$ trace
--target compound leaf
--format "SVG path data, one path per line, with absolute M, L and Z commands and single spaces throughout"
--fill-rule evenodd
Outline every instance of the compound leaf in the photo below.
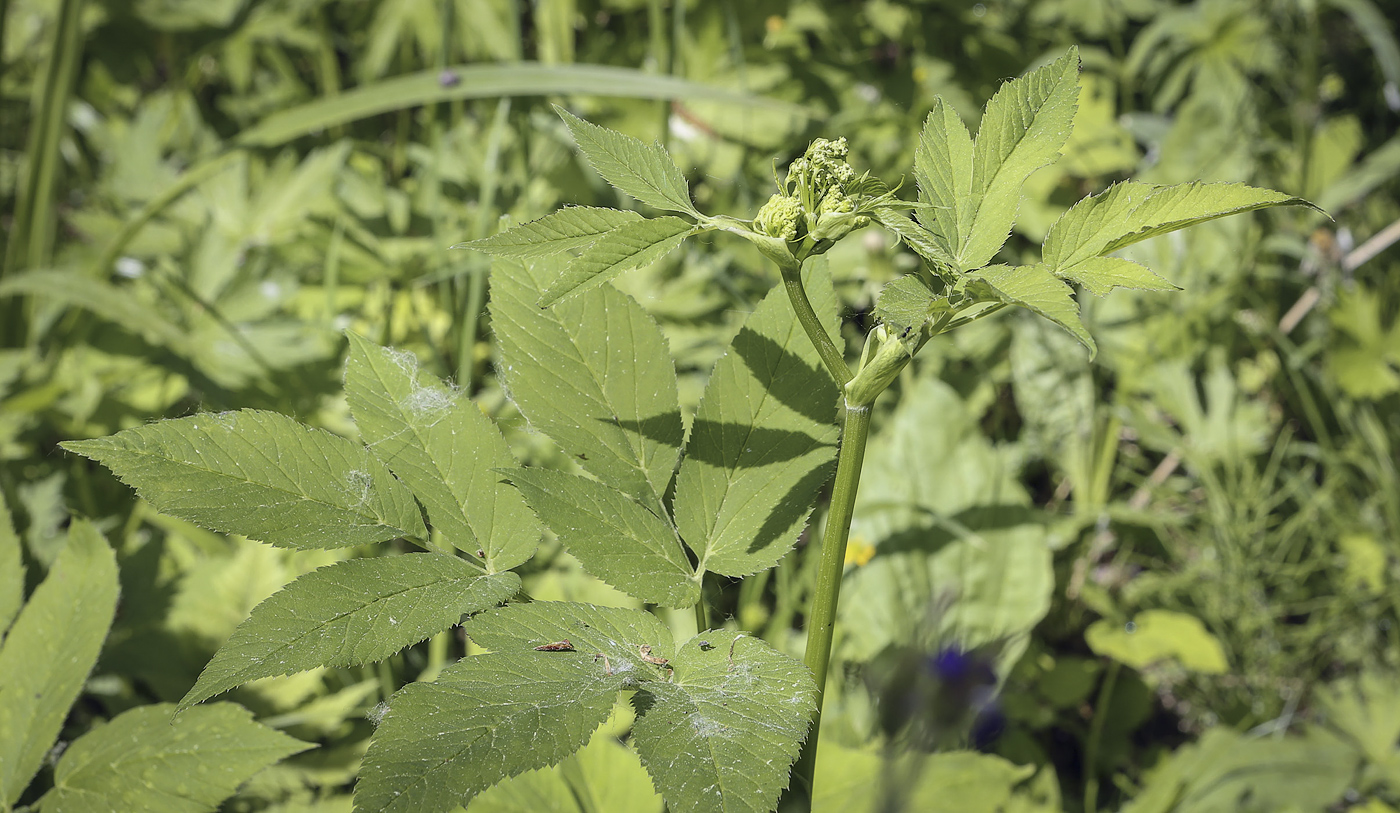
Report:
M 390 699 L 388 713 L 379 726 L 365 756 L 355 796 L 356 813 L 440 813 L 468 803 L 473 796 L 504 778 L 555 764 L 579 749 L 607 718 L 626 679 L 622 674 L 608 674 L 603 664 L 580 652 L 525 651 L 501 651 L 470 657 L 444 669 L 436 683 L 412 683 Z
M 213 809 L 258 771 L 286 757 L 313 747 L 253 721 L 251 712 L 235 704 L 221 703 L 188 711 L 172 723 L 170 704 L 148 705 L 126 711 L 75 741 L 63 754 L 56 767 L 54 788 L 42 798 L 40 813 L 125 813 L 136 810 L 176 813 L 200 813 Z
M 631 499 L 628 495 L 597 481 L 545 468 L 501 470 L 516 486 L 541 519 L 588 572 L 642 600 L 670 607 L 691 607 L 700 597 L 700 587 L 674 526 Z
M 1057 274 L 1063 275 L 1080 263 L 1152 237 L 1230 215 L 1280 205 L 1313 205 L 1304 200 L 1277 192 L 1236 183 L 1189 183 L 1172 186 L 1163 186 L 1134 182 L 1115 184 L 1100 194 L 1082 199 L 1062 215 L 1047 233 L 1043 247 L 1043 262 Z
M 1091 355 L 1097 351 L 1095 343 L 1080 319 L 1079 310 L 1069 286 L 1050 273 L 1042 263 L 1032 266 L 1017 266 L 997 265 L 983 268 L 974 273 L 967 286 L 967 292 L 981 299 L 1024 307 L 1060 325 L 1090 350 Z
M 1057 275 L 1063 278 L 1080 284 L 1096 295 L 1103 296 L 1116 287 L 1164 291 L 1179 290 L 1176 286 L 1140 264 L 1125 259 L 1110 257 L 1093 257 L 1078 263 Z
M 814 347 L 796 319 L 782 288 L 774 288 L 753 312 L 711 374 L 691 430 L 676 486 L 675 515 L 679 532 L 700 558 L 700 568 L 738 578 L 774 565 L 791 549 L 802 529 L 819 488 L 830 475 L 837 433 L 834 421 L 837 391 L 822 367 Z M 835 294 L 828 276 L 812 272 L 805 282 L 814 306 L 832 339 L 840 341 Z
M 245 410 L 162 421 L 130 429 L 102 439 L 62 443 L 62 447 L 102 463 L 161 511 L 220 532 L 241 534 L 276 545 L 307 548 L 338 548 L 383 541 L 399 537 L 426 538 L 426 529 L 412 494 L 363 446 L 272 412 Z
M 536 307 L 543 284 L 557 269 L 557 262 L 541 260 L 526 268 L 499 264 L 492 285 L 491 314 L 501 356 L 500 372 L 510 395 L 533 427 L 545 434 L 602 481 L 622 490 L 660 515 L 661 502 L 678 459 L 683 434 L 674 370 L 667 344 L 657 325 L 633 299 L 611 286 L 602 286 L 549 309 Z
M 664 148 L 656 143 L 649 145 L 637 139 L 585 121 L 557 106 L 556 110 L 563 119 L 579 147 L 595 170 L 606 180 L 621 191 L 657 209 L 672 211 L 700 217 L 690 199 L 687 181 Z
M 118 590 L 116 559 L 109 545 L 91 523 L 76 519 L 69 528 L 67 541 L 46 578 L 20 612 L 0 649 L 0 808 L 13 805 L 41 765 L 98 656 L 115 612 Z
M 513 572 L 483 575 L 471 563 L 451 555 L 423 553 L 376 558 L 347 560 L 305 574 L 259 604 L 213 657 L 180 705 L 180 710 L 255 679 L 291 674 L 320 666 L 341 667 L 375 662 L 458 623 L 461 617 L 499 604 L 520 591 L 520 580 Z
M 680 218 L 669 216 L 626 223 L 605 234 L 566 267 L 563 273 L 551 283 L 541 296 L 540 307 L 547 307 L 563 299 L 599 286 L 621 273 L 656 262 L 676 248 L 693 232 L 695 227 Z
M 815 707 L 816 684 L 806 667 L 755 638 L 731 631 L 710 631 L 684 645 L 670 662 L 675 670 L 673 682 L 648 682 L 638 696 L 639 716 L 633 728 L 633 742 L 649 773 L 672 809 L 706 813 L 766 813 L 774 808 L 809 726 Z
M 955 254 L 962 270 L 984 267 L 1004 244 L 1016 219 L 1022 185 L 1031 173 L 1054 160 L 1070 134 L 1077 104 L 1079 58 L 1077 48 L 1073 48 L 1053 63 L 1003 85 L 987 104 L 976 139 L 970 194 L 971 216 L 959 223 L 963 243 Z
M 539 219 L 522 224 L 487 238 L 457 245 L 452 248 L 469 248 L 498 257 L 530 258 L 546 256 L 591 245 L 605 234 L 626 224 L 640 220 L 642 215 L 631 211 L 571 205 Z
M 450 389 L 434 377 L 419 370 L 416 359 L 409 353 L 383 348 L 351 333 L 345 385 L 350 407 L 363 439 L 379 459 L 410 488 L 425 507 L 430 522 L 453 546 L 472 555 L 482 553 L 489 571 L 505 571 L 530 559 L 541 535 L 539 524 L 518 493 L 500 480 L 491 468 L 514 466 L 516 461 L 497 428 L 472 400 Z

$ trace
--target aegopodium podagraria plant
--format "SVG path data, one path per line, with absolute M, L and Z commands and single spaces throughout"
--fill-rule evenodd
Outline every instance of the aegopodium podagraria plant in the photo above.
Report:
M 1015 266 L 993 262 L 1012 229 L 1022 185 L 1030 173 L 1054 160 L 1070 133 L 1078 92 L 1078 55 L 1074 52 L 1005 85 L 988 104 L 975 140 L 946 102 L 936 101 L 919 138 L 913 172 L 918 201 L 901 201 L 884 183 L 849 166 L 845 139 L 817 140 L 796 160 L 752 221 L 698 212 L 681 173 L 664 150 L 560 112 L 584 156 L 606 181 L 665 216 L 574 206 L 468 245 L 496 257 L 490 307 L 507 391 L 529 422 L 576 459 L 588 476 L 518 465 L 497 429 L 475 404 L 419 370 L 410 357 L 352 335 L 344 385 L 363 444 L 303 426 L 282 415 L 250 410 L 169 420 L 66 446 L 107 466 L 160 510 L 216 530 L 295 548 L 337 548 L 403 539 L 423 552 L 346 560 L 302 576 L 259 605 L 209 663 L 179 710 L 257 678 L 375 662 L 462 622 L 467 636 L 487 651 L 446 666 L 434 681 L 411 683 L 393 696 L 365 755 L 355 797 L 356 811 L 445 812 L 506 777 L 558 762 L 582 746 L 627 690 L 639 712 L 630 738 L 659 791 L 674 811 L 768 811 L 775 807 L 805 743 L 792 798 L 808 798 L 844 555 L 874 401 L 930 339 L 1010 307 L 1026 308 L 1064 328 L 1093 353 L 1095 343 L 1079 319 L 1072 283 L 1101 296 L 1116 287 L 1169 291 L 1175 287 L 1139 264 L 1110 255 L 1131 243 L 1226 215 L 1304 200 L 1237 184 L 1118 184 L 1073 206 L 1048 230 L 1039 263 Z M 659 328 L 634 300 L 606 282 L 621 273 L 656 261 L 695 234 L 727 231 L 755 244 L 777 266 L 783 283 L 759 304 L 711 374 L 689 433 L 684 432 L 672 362 Z M 702 596 L 705 575 L 744 578 L 776 565 L 796 541 L 836 461 L 803 664 L 743 632 L 710 629 Z M 885 286 L 875 310 L 878 320 L 853 368 L 842 350 L 833 285 L 807 262 L 852 233 L 877 222 L 925 260 L 922 268 Z M 596 577 L 650 604 L 694 609 L 700 635 L 682 643 L 650 612 L 528 600 L 514 570 L 532 557 L 544 526 Z M 841 433 L 827 416 L 839 400 Z

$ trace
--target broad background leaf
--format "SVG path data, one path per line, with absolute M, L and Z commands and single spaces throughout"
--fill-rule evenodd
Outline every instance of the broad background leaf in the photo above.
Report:
M 708 811 L 766 813 L 774 808 L 779 792 L 787 785 L 790 768 L 806 735 L 815 706 L 815 682 L 804 664 L 774 650 L 760 639 L 730 631 L 704 632 L 708 647 L 701 648 L 701 637 L 690 640 L 671 660 L 676 672 L 672 682 L 651 682 L 642 688 L 652 702 L 648 705 L 639 694 L 639 715 L 633 730 L 634 745 L 665 799 L 674 809 L 704 813 Z M 732 667 L 729 661 L 730 645 L 735 644 Z
M 38 770 L 97 659 L 115 612 L 118 589 L 116 561 L 110 546 L 90 522 L 76 519 L 69 528 L 68 539 L 49 574 L 20 612 L 0 650 L 0 801 L 12 805 Z
M 805 524 L 818 488 L 829 478 L 836 451 L 835 407 L 837 394 L 811 342 L 796 319 L 782 287 L 774 287 L 748 319 L 713 370 L 691 428 L 676 487 L 675 516 L 681 535 L 700 558 L 699 568 L 738 578 L 774 565 L 790 550 Z M 827 275 L 809 272 L 805 283 L 814 308 L 833 339 L 841 343 L 834 291 Z
M 656 262 L 676 248 L 693 232 L 694 226 L 679 218 L 668 216 L 626 223 L 602 236 L 578 257 L 574 259 L 543 293 L 539 305 L 546 307 L 566 298 L 599 286 L 621 273 Z
M 344 561 L 303 575 L 257 606 L 217 653 L 180 704 L 181 709 L 255 679 L 295 673 L 321 666 L 341 667 L 375 662 L 456 624 L 462 616 L 497 605 L 520 591 L 520 579 L 513 573 L 484 575 L 464 560 L 449 555 L 426 553 Z
M 674 527 L 618 490 L 587 478 L 542 468 L 501 470 L 502 474 L 511 480 L 564 547 L 592 574 L 640 599 L 669 607 L 691 607 L 700 597 L 700 586 Z
M 1044 265 L 1038 264 L 1033 266 L 1017 266 L 997 265 L 983 268 L 974 273 L 967 286 L 967 291 L 981 299 L 1024 307 L 1050 320 L 1065 329 L 1089 349 L 1091 356 L 1096 352 L 1096 344 L 1080 319 L 1078 306 L 1073 297 L 1070 287 L 1050 273 Z
M 970 192 L 971 218 L 960 221 L 962 244 L 956 256 L 964 271 L 985 266 L 1004 244 L 1016 219 L 1022 185 L 1031 173 L 1054 160 L 1070 134 L 1077 104 L 1079 59 L 1077 47 L 1072 49 L 1053 63 L 1003 85 L 988 103 L 976 136 Z
M 879 813 L 882 802 L 895 797 L 900 809 L 925 813 L 1001 813 L 1014 810 L 1029 813 L 1039 808 L 1009 806 L 1016 786 L 1035 772 L 1033 765 L 1018 766 L 996 755 L 965 752 L 947 752 L 931 754 L 903 753 L 893 766 L 888 761 L 889 755 L 874 749 L 850 749 L 824 739 L 819 745 L 818 760 L 821 766 L 821 781 L 816 784 L 813 810 L 847 813 Z M 911 780 L 891 786 L 890 777 Z
M 837 647 L 843 657 L 866 662 L 890 644 L 930 646 L 957 643 L 976 647 L 1027 634 L 1047 613 L 1055 580 L 1046 532 L 1029 511 L 1030 498 L 1018 480 L 1018 450 L 990 443 L 983 435 L 976 415 L 950 386 L 927 373 L 916 380 L 869 443 L 868 458 L 882 462 L 864 473 L 851 532 L 852 544 L 873 545 L 875 557 L 847 575 L 839 609 L 841 628 L 862 631 L 842 638 Z
M 559 267 L 556 261 L 540 260 L 526 267 L 498 261 L 493 272 L 491 314 L 501 357 L 500 370 L 509 394 L 533 427 L 546 434 L 602 481 L 624 491 L 661 516 L 661 502 L 677 462 L 683 433 L 674 369 L 667 344 L 656 325 L 635 300 L 607 284 L 547 310 L 536 306 L 542 289 Z
M 554 767 L 529 772 L 495 785 L 475 798 L 470 809 L 471 813 L 616 813 L 661 813 L 663 805 L 635 752 L 618 741 L 604 725 L 584 748 Z
M 13 522 L 4 496 L 0 493 L 0 641 L 3 641 L 5 634 L 23 602 L 26 569 L 23 564 L 19 537 L 14 528 Z
M 383 348 L 351 333 L 346 373 L 346 390 L 351 412 L 366 444 L 410 489 L 422 503 L 433 526 L 451 545 L 476 557 L 481 550 L 489 571 L 504 571 L 527 561 L 533 554 L 542 532 L 520 495 L 491 470 L 495 468 L 517 464 L 498 429 L 471 399 L 454 391 L 429 374 L 419 370 L 416 358 L 410 353 Z
M 191 710 L 172 722 L 170 704 L 156 704 L 130 709 L 76 740 L 57 763 L 54 788 L 43 797 L 40 813 L 127 813 L 138 810 L 165 813 L 199 813 L 213 809 L 258 771 L 288 756 L 313 747 L 253 721 L 251 712 L 234 704 L 222 703 Z
M 655 143 L 648 145 L 637 139 L 585 121 L 556 106 L 556 110 L 564 120 L 580 149 L 598 174 L 621 191 L 655 208 L 700 217 L 690 199 L 688 183 L 664 148 Z
M 1189 614 L 1167 610 L 1154 609 L 1140 612 L 1129 625 L 1101 618 L 1084 631 L 1085 642 L 1094 653 L 1111 658 L 1139 670 L 1161 661 L 1173 660 L 1187 670 L 1208 674 L 1222 674 L 1228 671 L 1229 666 L 1225 651 L 1218 639 L 1208 631 L 1201 620 Z
M 159 510 L 221 532 L 241 534 L 273 544 L 311 548 L 345 547 L 403 537 L 424 539 L 427 533 L 414 497 L 364 447 L 324 431 L 307 427 L 277 413 L 248 410 L 173 419 L 130 429 L 102 439 L 63 443 L 64 448 L 101 462 Z
M 519 225 L 499 234 L 453 247 L 472 249 L 495 256 L 525 259 L 550 255 L 591 245 L 605 234 L 621 226 L 641 220 L 641 215 L 635 212 L 597 207 L 573 206 L 561 209 L 542 218 Z

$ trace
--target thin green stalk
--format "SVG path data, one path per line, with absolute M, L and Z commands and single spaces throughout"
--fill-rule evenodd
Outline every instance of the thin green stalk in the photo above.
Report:
M 487 276 L 487 268 L 478 265 L 469 272 L 467 297 L 458 340 L 458 362 L 457 383 L 467 392 L 472 392 L 474 388 L 475 355 L 474 351 L 480 315 L 485 299 Z M 485 237 L 490 215 L 494 210 L 500 175 L 499 158 L 511 105 L 511 97 L 502 97 L 498 101 L 486 151 L 476 219 L 473 230 L 473 239 Z
M 1086 743 L 1084 770 L 1084 808 L 1087 813 L 1097 813 L 1097 800 L 1099 789 L 1097 763 L 1103 731 L 1107 716 L 1107 706 L 1111 699 L 1121 665 L 1118 661 L 1112 661 L 1108 667 L 1097 700 L 1089 737 Z
M 797 768 L 797 780 L 810 798 L 816 767 L 816 754 L 820 730 L 821 710 L 830 659 L 838 600 L 844 568 L 846 550 L 855 501 L 870 427 L 871 406 L 847 404 L 834 487 L 827 516 L 815 589 L 806 625 L 808 633 L 804 663 L 813 671 L 817 687 L 817 710 Z
M 818 353 L 838 387 L 844 387 L 853 377 L 842 352 L 838 349 L 822 325 L 813 308 L 802 284 L 800 267 L 795 265 L 782 268 L 782 279 L 798 320 L 815 346 Z
M 709 629 L 709 624 L 702 579 L 701 586 L 701 595 L 694 607 L 697 634 L 703 633 Z
M 52 46 L 44 75 L 39 105 L 27 144 L 24 182 L 18 191 L 15 213 L 6 244 L 2 274 L 10 274 L 22 268 L 40 268 L 49 264 L 52 256 L 55 228 L 54 201 L 60 163 L 60 145 L 65 130 L 64 125 L 83 43 L 81 21 L 83 0 L 63 0 L 57 14 Z M 0 315 L 8 325 L 6 340 L 12 343 L 23 343 L 25 333 L 26 311 L 23 298 L 15 298 Z

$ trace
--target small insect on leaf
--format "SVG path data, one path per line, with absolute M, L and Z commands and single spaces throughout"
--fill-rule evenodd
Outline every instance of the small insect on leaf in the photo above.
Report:
M 572 652 L 576 650 L 569 640 L 562 640 L 556 642 L 534 647 L 535 651 L 558 652 Z
M 607 655 L 602 653 L 595 653 L 593 657 L 595 664 L 600 658 L 603 662 L 604 666 L 604 674 L 611 677 L 614 673 Z
M 668 670 L 667 678 L 668 682 L 674 677 L 675 671 L 667 659 L 652 655 L 652 647 L 649 645 L 640 645 L 639 650 L 640 656 L 645 662 L 662 667 Z
M 713 644 L 707 640 L 702 640 L 698 642 L 699 648 L 703 651 L 708 652 L 714 648 Z

